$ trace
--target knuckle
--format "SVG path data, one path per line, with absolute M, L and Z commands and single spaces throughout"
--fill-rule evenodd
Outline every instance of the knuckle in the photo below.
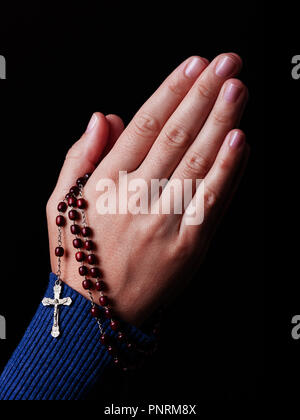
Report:
M 71 146 L 68 151 L 66 155 L 66 160 L 69 159 L 77 159 L 81 157 L 82 156 L 81 143 L 79 139 L 78 141 Z
M 224 110 L 213 110 L 212 112 L 212 116 L 215 124 L 218 125 L 226 125 L 230 122 L 231 118 L 231 114 L 227 111 L 223 109 Z
M 229 158 L 223 156 L 219 158 L 219 162 L 218 164 L 221 170 L 227 171 L 227 170 L 231 169 L 231 164 L 230 159 L 227 159 Z
M 182 127 L 178 125 L 177 125 L 165 130 L 165 137 L 166 145 L 169 147 L 185 147 L 190 143 L 191 137 L 190 133 L 185 129 Z
M 186 92 L 186 81 L 183 79 L 178 75 L 175 75 L 168 81 L 167 86 L 170 91 L 177 96 L 183 96 Z
M 200 80 L 198 84 L 197 82 L 196 88 L 197 86 L 197 90 L 201 98 L 208 100 L 208 99 L 210 100 L 213 96 L 212 88 L 209 85 L 209 84 L 202 80 Z
M 216 192 L 211 188 L 206 185 L 204 187 L 204 206 L 206 209 L 210 209 L 214 207 L 215 207 L 218 198 Z
M 205 175 L 209 170 L 211 166 L 211 164 L 209 160 L 198 152 L 195 151 L 189 155 L 186 160 L 185 165 L 185 173 L 188 174 L 194 174 L 199 175 L 197 174 Z
M 159 130 L 160 130 L 160 126 L 158 122 L 154 117 L 149 114 L 145 113 L 140 113 L 136 115 L 137 116 L 133 119 L 134 129 L 133 127 L 134 133 L 134 134 L 140 137 L 147 138 L 150 136 L 158 134 Z

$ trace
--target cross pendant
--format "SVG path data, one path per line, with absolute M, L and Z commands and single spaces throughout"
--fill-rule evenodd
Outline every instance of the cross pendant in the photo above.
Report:
M 60 295 L 62 287 L 61 284 L 55 284 L 53 289 L 54 291 L 54 299 L 48 298 L 45 297 L 42 301 L 42 304 L 45 306 L 53 305 L 54 307 L 54 319 L 51 334 L 54 338 L 58 337 L 60 335 L 59 324 L 59 307 L 60 305 L 64 305 L 68 306 L 72 304 L 72 299 L 69 297 L 64 298 L 60 299 Z

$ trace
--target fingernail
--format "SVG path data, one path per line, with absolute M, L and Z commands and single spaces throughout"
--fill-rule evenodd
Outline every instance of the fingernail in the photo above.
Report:
M 231 102 L 232 103 L 236 101 L 240 95 L 242 91 L 242 87 L 237 85 L 233 83 L 230 83 L 226 88 L 224 93 L 224 97 L 227 102 Z
M 244 144 L 244 134 L 239 131 L 235 131 L 230 135 L 229 142 L 229 147 L 235 149 L 239 148 L 240 146 Z
M 229 56 L 224 56 L 226 57 L 222 57 L 216 67 L 215 72 L 217 76 L 222 77 L 227 77 L 231 75 L 233 73 L 237 66 L 236 61 L 235 61 Z
M 204 61 L 200 59 L 202 58 L 196 57 L 194 57 L 188 64 L 185 70 L 185 72 L 186 76 L 192 79 L 196 78 L 200 73 L 204 66 Z
M 91 132 L 95 125 L 97 121 L 97 118 L 96 114 L 93 114 L 86 129 L 86 133 Z

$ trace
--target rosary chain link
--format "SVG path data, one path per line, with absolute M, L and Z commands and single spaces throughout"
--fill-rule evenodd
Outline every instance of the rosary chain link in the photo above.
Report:
M 62 261 L 60 256 L 59 255 L 57 262 L 57 271 L 56 273 L 57 279 L 55 283 L 57 284 L 61 284 L 61 278 L 60 280 L 61 274 L 61 265 Z M 62 230 L 61 226 L 58 226 L 58 246 L 61 247 L 62 247 Z

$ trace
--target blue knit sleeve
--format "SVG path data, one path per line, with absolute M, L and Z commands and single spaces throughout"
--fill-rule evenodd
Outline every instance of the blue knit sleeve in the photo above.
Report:
M 73 303 L 69 306 L 60 306 L 59 320 L 61 333 L 58 338 L 54 338 L 50 335 L 53 321 L 53 306 L 46 307 L 40 304 L 24 336 L 6 366 L 0 377 L 0 400 L 76 400 L 84 398 L 86 394 L 100 378 L 105 368 L 109 367 L 112 361 L 111 357 L 99 340 L 99 330 L 97 324 L 90 314 L 90 301 L 63 283 L 61 297 L 71 297 Z M 144 343 L 151 339 L 133 326 L 127 325 L 127 329 L 137 342 Z M 53 288 L 56 278 L 55 274 L 50 273 L 50 281 L 45 296 L 53 298 Z

